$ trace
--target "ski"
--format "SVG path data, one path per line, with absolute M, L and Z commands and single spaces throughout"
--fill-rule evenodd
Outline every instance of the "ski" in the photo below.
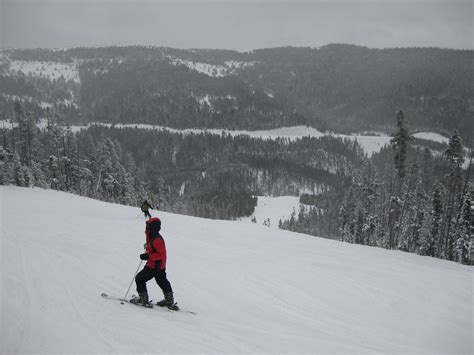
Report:
M 168 306 L 160 306 L 157 304 L 155 304 L 156 308 L 159 309 L 165 309 L 165 310 L 177 312 L 190 314 L 195 315 L 197 315 L 197 312 L 192 311 L 180 308 L 181 307 L 178 307 L 177 303 L 172 304 L 174 305 Z
M 105 293 L 101 293 L 101 297 L 112 300 L 120 301 L 122 303 L 120 304 L 128 303 L 134 305 L 143 307 L 148 308 L 153 308 L 153 304 L 151 301 L 147 304 L 145 304 L 133 303 L 126 299 L 114 296 L 111 296 Z
M 102 294 L 101 292 L 101 297 L 111 300 L 120 301 L 122 305 L 126 303 L 130 304 L 147 308 L 162 309 L 160 310 L 171 312 L 178 312 L 190 314 L 195 315 L 197 315 L 197 313 L 193 311 L 188 310 L 184 310 L 178 307 L 176 302 L 174 305 L 170 306 L 160 307 L 162 306 L 155 305 L 150 301 L 147 305 L 131 303 L 130 300 L 115 296 L 112 296 L 108 294 L 103 292 Z M 133 300 L 133 295 L 132 298 Z

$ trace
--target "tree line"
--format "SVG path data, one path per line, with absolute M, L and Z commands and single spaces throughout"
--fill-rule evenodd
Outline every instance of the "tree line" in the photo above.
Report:
M 48 115 L 46 129 L 40 130 L 36 125 L 36 116 L 18 103 L 14 107 L 15 128 L 2 130 L 2 155 L 0 167 L 0 183 L 22 186 L 36 186 L 71 192 L 107 201 L 131 205 L 136 205 L 145 198 L 167 211 L 211 218 L 232 219 L 252 215 L 256 202 L 255 195 L 300 195 L 302 191 L 322 192 L 340 187 L 356 169 L 365 154 L 356 142 L 329 137 L 313 138 L 306 137 L 294 141 L 287 139 L 268 140 L 239 136 L 207 134 L 187 134 L 137 129 L 94 126 L 77 132 L 57 124 L 62 121 L 61 115 L 52 112 Z
M 34 186 L 76 193 L 80 195 L 120 204 L 135 205 L 142 199 L 150 195 L 147 186 L 148 182 L 144 177 L 142 171 L 136 165 L 131 155 L 122 150 L 119 144 L 109 139 L 95 140 L 86 131 L 76 135 L 71 130 L 58 125 L 58 117 L 54 115 L 49 116 L 46 130 L 40 130 L 36 125 L 36 119 L 31 112 L 25 111 L 18 101 L 14 106 L 16 127 L 2 130 L 2 144 L 0 158 L 0 184 L 5 185 L 11 184 L 25 187 Z

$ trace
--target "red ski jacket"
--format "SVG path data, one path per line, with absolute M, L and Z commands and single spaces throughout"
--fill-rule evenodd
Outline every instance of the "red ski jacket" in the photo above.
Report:
M 147 227 L 145 231 L 146 237 L 146 242 L 145 246 L 148 256 L 148 260 L 146 266 L 155 269 L 158 260 L 160 263 L 160 270 L 166 269 L 166 264 L 167 256 L 165 243 L 163 238 L 159 232 L 160 227 L 161 223 L 159 219 L 155 217 L 148 220 L 147 223 Z

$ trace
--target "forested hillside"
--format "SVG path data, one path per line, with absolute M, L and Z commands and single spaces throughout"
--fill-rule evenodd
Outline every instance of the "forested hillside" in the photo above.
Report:
M 76 133 L 58 125 L 54 117 L 49 117 L 49 124 L 41 131 L 34 123 L 33 115 L 22 108 L 18 102 L 15 106 L 15 115 L 18 126 L 12 129 L 2 129 L 2 144 L 3 150 L 0 167 L 0 184 L 24 186 L 37 186 L 72 192 L 108 201 L 137 206 L 144 198 L 151 199 L 160 209 L 199 216 L 229 219 L 251 215 L 256 204 L 255 195 L 289 195 L 298 196 L 303 193 L 315 194 L 334 189 L 341 189 L 350 182 L 349 178 L 364 159 L 364 154 L 356 142 L 332 137 L 308 138 L 291 141 L 286 139 L 266 140 L 240 136 L 204 134 L 183 134 L 164 131 L 151 131 L 128 128 L 110 128 L 95 126 Z
M 471 171 L 472 161 L 472 150 L 467 156 L 459 133 L 455 129 L 447 146 L 441 156 L 434 156 L 427 147 L 423 148 L 411 136 L 409 124 L 404 114 L 401 110 L 396 119 L 398 129 L 391 140 L 391 146 L 383 149 L 369 160 L 363 162 L 351 177 L 351 182 L 342 189 L 333 189 L 318 195 L 302 195 L 301 202 L 314 206 L 308 210 L 302 209 L 298 214 L 294 213 L 289 220 L 280 223 L 280 228 L 316 235 L 329 235 L 333 238 L 353 243 L 395 249 L 452 260 L 468 264 L 472 262 L 471 257 L 472 247 L 471 238 L 474 228 L 471 218 L 474 207 L 474 179 Z M 465 159 L 469 160 L 466 166 Z
M 411 120 L 412 128 L 436 130 L 448 134 L 455 128 L 463 132 L 473 131 L 474 97 L 474 72 L 472 68 L 473 52 L 432 48 L 369 49 L 365 47 L 332 44 L 319 48 L 277 48 L 256 50 L 244 53 L 221 50 L 180 50 L 168 48 L 137 47 L 85 48 L 62 50 L 3 50 L 0 59 L 0 115 L 11 118 L 13 101 L 20 97 L 27 109 L 42 114 L 49 108 L 61 113 L 66 122 L 150 123 L 179 128 L 200 127 L 238 129 L 264 129 L 305 124 L 324 131 L 353 132 L 368 130 L 380 130 L 388 132 L 394 128 L 393 114 L 402 107 Z

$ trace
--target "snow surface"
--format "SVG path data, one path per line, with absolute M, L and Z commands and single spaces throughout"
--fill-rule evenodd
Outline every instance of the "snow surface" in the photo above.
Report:
M 32 97 L 28 95 L 24 95 L 20 96 L 1 93 L 0 97 L 4 97 L 7 101 L 17 101 L 22 102 L 37 103 L 40 107 L 44 109 L 53 107 L 53 104 L 48 102 L 42 101 L 37 100 Z
M 449 144 L 449 138 L 443 136 L 437 133 L 429 132 L 418 132 L 420 133 L 415 133 L 413 136 L 416 138 L 418 138 L 433 141 L 435 142 Z
M 237 70 L 242 69 L 255 64 L 255 62 L 226 61 L 223 65 L 219 65 L 200 62 L 195 62 L 178 58 L 174 58 L 170 56 L 168 56 L 172 65 L 177 66 L 181 65 L 185 66 L 190 69 L 211 77 L 222 77 L 233 74 Z
M 0 353 L 177 353 L 309 353 L 370 354 L 379 353 L 402 354 L 472 353 L 472 293 L 473 287 L 472 268 L 451 262 L 406 253 L 337 242 L 248 223 L 210 220 L 153 211 L 163 222 L 162 232 L 168 247 L 168 276 L 173 286 L 176 299 L 182 308 L 199 312 L 195 315 L 142 308 L 100 298 L 100 292 L 123 296 L 139 263 L 138 254 L 142 252 L 144 220 L 138 208 L 121 206 L 54 191 L 2 186 L 0 190 L 1 242 L 1 308 Z M 161 299 L 159 288 L 150 280 L 149 293 L 154 300 Z
M 75 63 L 46 62 L 40 61 L 10 61 L 10 72 L 14 73 L 21 72 L 26 75 L 31 75 L 37 77 L 42 77 L 46 78 L 50 80 L 56 80 L 62 77 L 67 81 L 72 80 L 78 83 L 80 82 L 79 72 L 78 71 Z
M 270 221 L 269 227 L 277 228 L 280 220 L 284 221 L 290 218 L 294 210 L 297 216 L 300 209 L 299 197 L 291 196 L 269 197 L 271 196 L 257 196 L 257 205 L 252 216 L 243 218 L 240 220 L 247 222 L 251 222 L 252 218 L 255 217 L 256 223 L 262 225 L 268 218 Z M 305 207 L 310 208 L 306 204 Z

